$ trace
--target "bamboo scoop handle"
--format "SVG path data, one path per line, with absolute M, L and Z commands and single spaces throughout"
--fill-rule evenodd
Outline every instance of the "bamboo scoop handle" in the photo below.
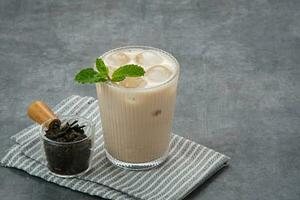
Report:
M 46 122 L 45 126 L 48 128 L 56 128 L 60 127 L 61 122 L 51 109 L 43 102 L 41 101 L 36 101 L 32 103 L 28 108 L 27 114 L 31 119 L 39 124 L 44 124 L 42 123 Z

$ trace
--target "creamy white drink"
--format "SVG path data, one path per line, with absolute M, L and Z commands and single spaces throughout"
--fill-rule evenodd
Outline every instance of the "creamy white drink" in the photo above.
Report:
M 177 83 L 179 72 L 179 66 L 175 58 L 169 54 L 158 49 L 147 47 L 123 47 L 106 53 L 101 57 L 109 68 L 111 74 L 117 67 L 127 64 L 136 64 L 142 66 L 146 72 L 144 76 L 135 78 L 130 77 L 118 83 L 108 82 L 96 84 L 100 107 L 101 118 L 102 122 L 105 145 L 107 156 L 114 164 L 124 167 L 135 169 L 141 169 L 153 167 L 163 162 L 167 155 L 169 146 L 175 104 Z

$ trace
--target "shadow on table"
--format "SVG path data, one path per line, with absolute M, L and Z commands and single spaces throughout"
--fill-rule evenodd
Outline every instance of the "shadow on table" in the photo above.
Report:
M 200 192 L 204 190 L 208 187 L 210 183 L 214 181 L 218 176 L 220 174 L 227 170 L 230 166 L 225 166 L 227 167 L 224 167 L 217 172 L 207 180 L 201 185 L 196 188 L 189 194 L 183 199 L 186 200 L 187 200 L 192 198 L 200 194 Z

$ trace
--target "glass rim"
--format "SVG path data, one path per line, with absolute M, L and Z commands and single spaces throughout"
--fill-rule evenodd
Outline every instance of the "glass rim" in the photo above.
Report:
M 94 123 L 90 120 L 84 117 L 79 116 L 75 115 L 59 115 L 60 119 L 68 120 L 75 119 L 80 119 L 86 122 L 88 127 L 88 130 L 90 130 L 85 132 L 85 133 L 87 137 L 77 141 L 69 142 L 60 142 L 53 140 L 50 139 L 45 136 L 45 131 L 44 129 L 46 128 L 45 125 L 46 124 L 52 119 L 47 120 L 40 125 L 40 130 L 39 132 L 40 138 L 54 144 L 61 145 L 68 145 L 80 143 L 89 139 L 94 135 L 93 131 L 94 125 Z
M 176 58 L 171 54 L 161 49 L 153 47 L 140 45 L 132 45 L 128 46 L 124 46 L 112 49 L 106 52 L 99 56 L 99 58 L 102 58 L 108 54 L 112 53 L 113 52 L 125 49 L 141 49 L 157 51 L 164 54 L 170 58 L 172 59 L 172 60 L 175 64 L 176 68 L 176 72 L 166 81 L 161 84 L 153 86 L 154 87 L 144 88 L 127 88 L 111 82 L 110 81 L 102 83 L 95 83 L 98 84 L 105 84 L 112 87 L 117 88 L 121 90 L 132 91 L 146 91 L 156 89 L 164 86 L 168 84 L 173 81 L 173 80 L 179 76 L 180 66 L 180 65 Z

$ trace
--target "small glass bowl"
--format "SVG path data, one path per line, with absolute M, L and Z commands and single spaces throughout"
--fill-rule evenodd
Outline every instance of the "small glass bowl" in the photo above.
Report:
M 62 177 L 69 178 L 81 175 L 89 170 L 91 166 L 91 162 L 93 151 L 94 145 L 95 127 L 93 123 L 89 120 L 83 117 L 75 116 L 69 115 L 71 116 L 59 116 L 62 125 L 68 123 L 70 124 L 75 121 L 78 121 L 79 126 L 85 125 L 84 129 L 83 127 L 84 132 L 87 137 L 81 140 L 72 142 L 58 142 L 50 139 L 45 136 L 47 129 L 46 125 L 49 124 L 49 121 L 44 122 L 41 126 L 40 133 L 40 137 L 42 141 L 42 146 L 44 157 L 47 163 L 47 166 L 50 171 L 57 176 Z

